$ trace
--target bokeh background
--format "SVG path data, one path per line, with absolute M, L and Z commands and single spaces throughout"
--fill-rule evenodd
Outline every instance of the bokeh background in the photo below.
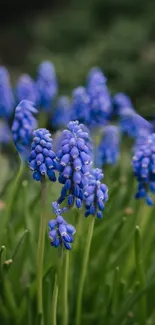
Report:
M 37 65 L 43 60 L 48 59 L 52 61 L 55 65 L 60 87 L 60 94 L 71 94 L 72 89 L 84 82 L 89 69 L 93 66 L 100 66 L 108 77 L 108 84 L 112 93 L 120 91 L 125 92 L 132 97 L 135 108 L 145 117 L 154 115 L 155 101 L 155 6 L 154 0 L 69 0 L 50 1 L 46 0 L 36 4 L 30 0 L 19 2 L 16 0 L 10 3 L 2 1 L 0 13 L 0 64 L 6 65 L 11 73 L 13 83 L 19 74 L 25 72 L 35 75 Z

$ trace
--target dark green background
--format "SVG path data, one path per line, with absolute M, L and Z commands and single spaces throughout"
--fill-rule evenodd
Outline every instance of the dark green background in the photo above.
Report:
M 52 5 L 43 10 L 30 12 L 26 16 L 0 28 L 1 47 L 0 54 L 0 63 L 8 66 L 11 71 L 13 83 L 15 81 L 18 74 L 26 71 L 35 76 L 36 68 L 40 61 L 45 59 L 49 59 L 55 63 L 60 86 L 60 93 L 70 94 L 73 88 L 84 82 L 89 68 L 98 65 L 103 69 L 108 78 L 108 83 L 112 92 L 121 91 L 128 93 L 131 97 L 136 108 L 144 115 L 154 114 L 155 102 L 155 1 L 141 0 L 74 0 Z

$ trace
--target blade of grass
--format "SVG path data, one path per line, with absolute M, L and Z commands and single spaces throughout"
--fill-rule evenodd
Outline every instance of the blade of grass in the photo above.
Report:
M 136 267 L 138 282 L 139 280 L 140 289 L 144 290 L 146 285 L 145 282 L 145 276 L 143 262 L 142 250 L 141 237 L 140 230 L 138 226 L 136 226 L 135 233 L 135 255 Z M 146 308 L 146 297 L 145 295 L 140 299 L 139 304 L 139 321 L 141 325 L 145 325 L 146 323 L 146 313 L 147 315 Z

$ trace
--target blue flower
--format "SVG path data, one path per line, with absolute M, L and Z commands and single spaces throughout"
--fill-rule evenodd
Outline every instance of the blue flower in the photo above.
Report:
M 61 137 L 62 141 L 59 145 L 59 150 L 57 153 L 57 169 L 59 172 L 59 179 L 58 179 L 61 184 L 64 184 L 61 193 L 61 195 L 58 201 L 60 203 L 64 201 L 67 196 L 68 198 L 68 205 L 71 206 L 74 204 L 74 200 L 76 201 L 76 205 L 79 209 L 82 205 L 83 198 L 83 188 L 85 180 L 85 175 L 88 175 L 92 161 L 92 159 L 90 155 L 90 151 L 89 147 L 87 143 L 89 137 L 88 133 L 83 131 L 83 126 L 77 121 L 71 121 L 68 125 L 68 129 L 63 131 Z
M 60 96 L 57 101 L 54 113 L 52 119 L 52 126 L 56 129 L 58 129 L 64 127 L 69 123 L 70 117 L 70 102 L 68 97 L 66 96 Z
M 72 120 L 77 120 L 81 123 L 83 123 L 87 125 L 89 125 L 90 121 L 90 98 L 88 94 L 86 89 L 83 87 L 82 86 L 75 88 L 72 95 L 71 112 L 71 116 Z
M 53 202 L 52 204 L 53 206 L 53 210 L 56 215 L 56 219 L 53 219 L 49 221 L 48 225 L 50 230 L 48 234 L 51 242 L 51 245 L 55 247 L 56 248 L 60 246 L 66 248 L 64 249 L 70 250 L 71 248 L 71 244 L 73 243 L 74 239 L 74 237 L 73 237 L 76 232 L 76 229 L 71 225 L 67 223 L 61 215 L 62 214 L 68 209 L 64 208 L 60 208 L 57 202 Z
M 136 138 L 135 139 L 133 150 L 133 152 L 135 152 L 142 146 L 147 143 L 148 137 L 150 134 L 151 136 L 151 130 L 147 128 L 148 129 L 146 129 L 142 128 L 144 129 L 140 129 Z
M 136 199 L 143 198 L 144 198 L 146 202 L 148 205 L 152 205 L 153 203 L 152 199 L 150 195 L 150 192 L 155 193 L 155 134 L 153 134 L 148 136 L 147 141 L 145 141 L 145 144 L 137 148 L 137 151 L 136 151 L 132 161 L 133 171 L 138 183 L 138 187 L 136 195 L 135 194 Z
M 124 115 L 127 109 L 127 113 L 128 112 L 130 108 L 130 111 L 134 112 L 135 111 L 132 103 L 130 97 L 123 93 L 117 93 L 113 98 L 113 103 L 114 109 L 117 115 L 121 116 L 123 113 Z
M 120 128 L 122 132 L 134 138 L 139 137 L 139 135 L 143 133 L 143 129 L 145 132 L 146 130 L 151 133 L 153 129 L 153 126 L 146 120 L 141 116 L 133 111 L 129 110 L 127 110 L 123 113 L 122 114 L 120 120 Z
M 100 167 L 105 164 L 116 164 L 119 158 L 120 152 L 120 138 L 119 131 L 118 127 L 111 125 L 106 127 L 105 126 L 105 130 L 99 146 L 98 149 L 97 161 L 97 165 Z
M 106 185 L 100 182 L 103 177 L 103 175 L 102 170 L 98 169 L 93 169 L 89 176 L 88 175 L 88 180 L 84 188 L 85 205 L 86 209 L 85 216 L 87 217 L 90 215 L 97 216 L 99 219 L 102 218 L 103 214 L 102 212 L 104 209 L 105 202 L 108 200 L 108 189 Z
M 15 114 L 12 126 L 12 132 L 13 140 L 15 144 L 17 150 L 24 160 L 28 158 L 27 157 L 30 151 L 31 144 L 33 131 L 37 126 L 37 121 L 33 115 L 34 114 L 38 111 L 34 108 L 33 103 L 32 103 L 26 100 L 22 100 L 18 105 L 15 110 Z
M 102 72 L 97 70 L 97 71 L 91 73 L 88 77 L 87 91 L 90 99 L 90 125 L 93 126 L 101 125 L 103 126 L 110 118 L 112 114 L 112 104 L 111 97 L 108 90 L 106 83 L 106 79 L 103 74 Z
M 46 175 L 47 175 L 50 180 L 54 182 L 56 181 L 56 178 L 54 170 L 55 168 L 55 158 L 56 156 L 52 149 L 52 141 L 51 135 L 49 131 L 43 128 L 41 129 L 35 130 L 33 133 L 34 136 L 33 141 L 31 147 L 31 152 L 28 159 L 30 168 L 33 172 L 33 176 L 34 180 L 39 181 L 41 181 L 42 177 Z
M 33 104 L 37 104 L 37 94 L 36 85 L 32 78 L 27 74 L 22 74 L 17 81 L 16 90 L 16 94 L 18 102 L 22 101 L 23 100 L 28 100 L 32 102 Z
M 12 115 L 14 107 L 14 98 L 11 85 L 10 80 L 9 74 L 6 68 L 2 66 L 0 66 L 0 117 L 7 118 L 8 118 Z
M 4 121 L 0 121 L 0 143 L 3 144 L 8 144 L 10 142 L 11 138 L 11 133 L 8 123 Z
M 41 63 L 38 69 L 38 77 L 36 83 L 39 99 L 39 103 L 38 103 L 41 108 L 47 110 L 47 111 L 50 110 L 53 100 L 57 94 L 58 88 L 55 71 L 54 65 L 50 62 L 49 61 L 45 61 Z
M 107 79 L 99 67 L 94 67 L 89 71 L 87 81 L 88 88 L 91 87 L 95 86 L 96 84 L 101 85 L 106 85 L 107 81 Z

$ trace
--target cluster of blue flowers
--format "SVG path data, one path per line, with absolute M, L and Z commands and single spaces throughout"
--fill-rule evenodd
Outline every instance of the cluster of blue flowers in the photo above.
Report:
M 150 123 L 150 127 L 144 128 L 146 129 L 142 128 L 139 129 L 137 137 L 136 136 L 134 140 L 133 152 L 135 152 L 142 146 L 146 143 L 147 143 L 148 138 L 151 134 L 152 133 L 151 130 L 151 128 L 153 132 L 153 127 Z
M 34 136 L 33 141 L 31 147 L 31 152 L 28 158 L 29 164 L 30 164 L 30 168 L 33 172 L 33 178 L 37 181 L 41 181 L 42 177 L 46 175 L 47 175 L 50 180 L 54 182 L 56 181 L 56 178 L 54 170 L 55 168 L 55 159 L 56 155 L 52 149 L 52 141 L 51 135 L 49 131 L 43 128 L 41 129 L 35 130 L 33 133 Z
M 145 199 L 145 200 L 148 205 L 152 205 L 153 201 L 150 195 L 150 192 L 155 193 L 155 135 L 153 132 L 153 134 L 149 136 L 145 142 L 145 144 L 137 148 L 137 150 L 134 155 L 132 165 L 133 163 L 133 171 L 135 176 L 136 176 L 138 183 L 138 187 L 137 192 L 135 197 L 138 199 L 141 198 Z
M 102 212 L 104 209 L 104 205 L 105 203 L 108 199 L 108 189 L 106 185 L 100 182 L 103 177 L 103 175 L 102 170 L 98 169 L 93 169 L 89 175 L 85 186 L 84 187 L 84 193 L 86 210 L 85 215 L 87 217 L 90 215 L 97 216 L 97 218 L 101 219 L 102 217 Z
M 91 157 L 89 153 L 89 148 L 87 144 L 87 140 L 89 136 L 88 133 L 83 131 L 78 121 L 73 121 L 68 124 L 68 129 L 62 132 L 62 140 L 59 151 L 57 153 L 57 168 L 59 172 L 59 182 L 65 185 L 62 187 L 61 195 L 58 201 L 60 203 L 64 201 L 67 196 L 68 198 L 68 205 L 71 206 L 74 204 L 74 198 L 76 201 L 76 205 L 79 209 L 82 205 L 83 198 L 83 190 L 85 175 L 88 175 L 92 161 Z
M 98 126 L 98 125 L 102 126 L 108 122 L 112 114 L 112 103 L 111 96 L 110 96 L 106 82 L 107 80 L 102 72 L 99 68 L 94 68 L 88 73 L 87 89 L 90 99 L 90 125 L 94 126 Z
M 128 96 L 119 92 L 112 98 L 108 90 L 107 83 L 107 79 L 99 68 L 94 68 L 90 70 L 85 87 L 78 87 L 73 91 L 71 104 L 67 96 L 60 96 L 56 102 L 55 110 L 52 114 L 51 124 L 54 130 L 65 128 L 55 140 L 55 149 L 53 149 L 53 141 L 48 130 L 43 128 L 35 130 L 37 126 L 37 122 L 33 114 L 37 112 L 34 105 L 38 108 L 42 108 L 49 112 L 57 94 L 58 88 L 54 66 L 50 62 L 46 61 L 39 65 L 37 78 L 34 82 L 28 75 L 22 75 L 17 82 L 16 91 L 16 98 L 21 101 L 16 108 L 12 129 L 13 139 L 17 149 L 23 158 L 28 160 L 30 168 L 33 172 L 33 178 L 37 181 L 41 181 L 46 175 L 50 181 L 55 182 L 56 178 L 55 172 L 59 172 L 58 181 L 62 186 L 61 193 L 56 202 L 53 203 L 53 208 L 56 218 L 49 222 L 49 236 L 52 246 L 56 247 L 60 246 L 70 250 L 75 232 L 75 228 L 67 223 L 61 215 L 69 208 L 61 208 L 59 205 L 67 199 L 67 204 L 70 209 L 75 204 L 77 208 L 82 208 L 83 202 L 86 210 L 85 216 L 93 215 L 93 217 L 102 218 L 104 206 L 108 199 L 108 187 L 100 181 L 103 177 L 103 172 L 99 169 L 92 169 L 93 153 L 92 141 L 88 129 L 93 133 L 95 127 L 102 127 L 103 132 L 103 136 L 97 149 L 97 166 L 101 167 L 105 164 L 116 164 L 119 158 L 120 152 L 120 133 L 126 134 L 132 137 L 135 141 L 134 147 L 133 170 L 138 182 L 138 189 L 136 194 L 136 198 L 144 197 L 148 204 L 152 205 L 152 199 L 149 192 L 155 193 L 155 134 L 152 134 L 153 128 L 151 124 L 135 112 L 135 110 Z M 107 125 L 113 115 L 119 117 L 120 126 L 119 128 L 113 125 Z M 11 98 L 11 89 L 8 81 L 6 89 L 10 89 L 9 98 Z M 51 117 L 49 114 L 49 122 Z M 6 80 L 9 80 L 8 75 Z
M 116 115 L 120 116 L 120 117 L 126 113 L 126 110 L 128 113 L 130 109 L 130 112 L 134 112 L 135 110 L 131 101 L 130 97 L 123 93 L 117 93 L 113 98 L 113 102 L 114 110 L 116 114 Z
M 38 75 L 36 83 L 37 90 L 39 98 L 38 101 L 39 106 L 45 110 L 48 111 L 51 109 L 52 102 L 56 95 L 57 95 L 58 87 L 57 82 L 54 65 L 50 62 L 49 61 L 45 61 L 41 63 L 38 69 Z
M 51 124 L 54 129 L 63 129 L 61 128 L 66 127 L 70 120 L 70 102 L 68 97 L 66 96 L 60 96 L 57 101 L 53 116 L 52 117 Z
M 12 88 L 11 86 L 9 74 L 6 68 L 2 66 L 0 66 L 0 117 L 3 118 L 9 118 L 12 116 L 14 107 L 14 98 Z
M 116 126 L 110 125 L 105 127 L 103 136 L 99 145 L 97 153 L 97 163 L 99 167 L 103 166 L 105 164 L 116 164 L 119 158 L 120 152 L 120 135 L 119 128 Z
M 90 98 L 86 90 L 86 88 L 81 86 L 82 87 L 77 87 L 73 92 L 72 96 L 71 113 L 72 120 L 77 120 L 81 123 L 83 123 L 87 125 L 89 125 L 90 121 Z
M 80 122 L 85 124 L 90 127 L 95 127 L 99 125 L 102 126 L 107 123 L 111 116 L 112 112 L 112 101 L 106 83 L 107 80 L 104 75 L 99 68 L 94 68 L 88 73 L 87 83 L 86 87 L 78 87 L 73 91 L 73 95 L 71 107 L 71 113 L 72 119 L 78 120 Z
M 32 103 L 26 100 L 22 100 L 16 108 L 15 110 L 15 114 L 12 126 L 12 136 L 17 150 L 20 154 L 23 159 L 27 159 L 28 153 L 29 155 L 32 139 L 32 135 L 33 131 L 37 126 L 37 121 L 33 115 L 37 113 L 37 111 L 34 107 Z
M 54 214 L 55 212 L 56 218 L 49 221 L 48 225 L 50 230 L 49 233 L 49 238 L 51 242 L 51 245 L 57 248 L 58 247 L 60 246 L 66 248 L 64 249 L 70 250 L 71 248 L 71 244 L 73 243 L 74 239 L 74 237 L 73 237 L 76 232 L 76 231 L 75 227 L 67 223 L 62 216 L 63 213 L 68 209 L 64 208 L 60 208 L 58 203 L 56 202 L 54 202 L 52 203 Z
M 30 101 L 35 105 L 36 105 L 38 101 L 37 96 L 37 90 L 36 85 L 33 79 L 27 74 L 22 74 L 17 81 L 16 90 L 16 95 L 18 102 L 23 101 L 21 100 L 26 100 Z
M 44 61 L 39 65 L 38 70 L 38 75 L 36 80 L 33 80 L 28 74 L 24 74 L 19 77 L 17 81 L 14 93 L 16 94 L 14 96 L 9 74 L 6 68 L 0 65 L 0 99 L 1 97 L 0 104 L 0 117 L 8 119 L 12 116 L 15 106 L 16 105 L 23 100 L 27 100 L 32 102 L 37 108 L 37 109 L 42 108 L 46 110 L 50 110 L 54 99 L 57 95 L 58 87 L 55 71 L 55 69 L 52 63 L 48 61 Z
M 128 113 L 126 110 L 126 112 L 123 116 L 123 113 L 120 120 L 120 127 L 122 132 L 125 133 L 131 137 L 135 139 L 141 136 L 141 134 L 147 130 L 147 132 L 151 133 L 153 126 L 146 120 L 143 117 L 136 113 L 129 110 Z

